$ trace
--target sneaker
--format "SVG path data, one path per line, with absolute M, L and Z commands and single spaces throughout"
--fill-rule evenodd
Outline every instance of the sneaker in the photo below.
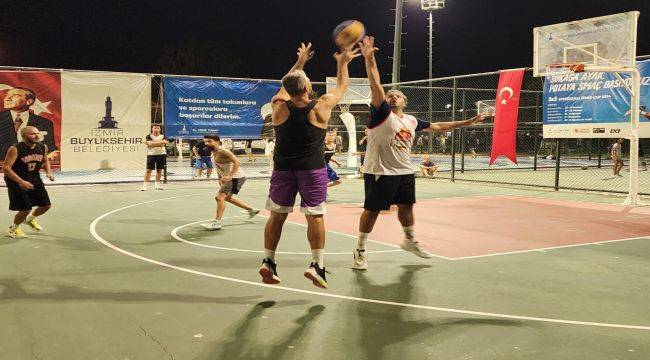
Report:
M 215 220 L 214 220 L 209 223 L 203 224 L 200 225 L 203 227 L 210 230 L 220 230 L 222 227 L 221 223 Z
M 309 267 L 304 273 L 304 276 L 312 281 L 315 286 L 325 289 L 329 288 L 328 287 L 325 273 L 327 272 L 324 267 L 321 269 L 317 263 L 312 262 Z
M 266 258 L 262 260 L 262 264 L 259 270 L 259 274 L 263 277 L 262 278 L 263 283 L 268 284 L 279 284 L 281 281 L 277 273 L 277 264 L 270 258 Z
M 8 235 L 12 238 L 27 238 L 28 236 L 24 233 L 20 227 L 17 227 L 13 229 L 10 227 L 7 232 Z
M 43 229 L 41 225 L 35 220 L 37 219 L 33 219 L 30 221 L 26 221 L 25 223 L 30 226 L 33 230 L 38 231 L 42 231 Z
M 156 183 L 154 187 L 155 190 L 163 190 L 163 188 L 159 185 L 161 184 Z
M 351 268 L 358 270 L 366 270 L 367 268 L 367 264 L 366 255 L 365 257 L 366 250 L 364 249 L 355 249 L 353 250 L 354 260 L 353 267 Z
M 412 253 L 419 257 L 427 259 L 431 258 L 431 254 L 430 254 L 425 250 L 424 250 L 421 246 L 417 241 L 413 240 L 404 239 L 404 240 L 400 247 L 404 250 Z
M 258 213 L 259 215 L 260 210 L 258 209 L 250 209 L 252 210 L 248 210 L 249 219 L 251 219 L 257 215 Z
M 147 185 L 143 185 L 140 190 L 141 191 L 147 191 Z

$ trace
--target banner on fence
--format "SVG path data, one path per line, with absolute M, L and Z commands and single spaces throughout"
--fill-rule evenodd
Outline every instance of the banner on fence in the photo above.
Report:
M 545 77 L 543 106 L 544 138 L 606 138 L 629 137 L 631 129 L 630 113 L 631 105 L 631 97 L 625 86 L 631 86 L 631 77 L 626 74 L 621 74 L 622 81 L 613 73 L 587 72 L 552 75 Z M 650 137 L 650 60 L 636 63 L 641 76 L 641 88 L 639 130 L 641 137 Z
M 33 126 L 39 129 L 43 143 L 47 145 L 54 166 L 58 165 L 60 157 L 59 153 L 61 134 L 61 82 L 60 73 L 56 72 L 26 71 L 0 71 L 0 163 L 4 160 L 7 149 L 12 145 L 22 140 L 19 135 L 20 129 L 26 126 Z
M 262 108 L 268 108 L 271 99 L 278 91 L 280 87 L 279 82 L 240 80 L 221 80 L 166 77 L 164 81 L 164 115 L 165 133 L 168 137 L 185 138 L 197 138 L 210 133 L 216 133 L 222 137 L 240 139 L 258 139 L 262 137 L 265 120 L 271 120 L 263 118 Z
M 151 116 L 151 76 L 140 74 L 82 72 L 69 72 L 63 71 L 61 75 L 62 108 L 64 119 L 62 131 L 62 170 L 109 170 L 144 169 L 146 158 L 145 136 L 150 132 Z

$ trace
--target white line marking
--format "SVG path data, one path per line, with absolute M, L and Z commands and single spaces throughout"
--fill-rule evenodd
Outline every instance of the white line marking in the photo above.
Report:
M 544 252 L 548 250 L 560 249 L 593 245 L 600 245 L 610 243 L 622 242 L 626 241 L 643 239 L 650 238 L 650 235 L 646 236 L 628 238 L 609 240 L 595 242 L 576 244 L 559 246 L 551 247 L 539 248 L 526 250 L 507 252 L 489 254 L 483 255 L 470 256 L 464 257 L 452 258 L 449 260 L 460 260 L 481 258 L 488 257 L 504 255 L 517 254 L 532 252 Z
M 253 250 L 233 248 L 223 247 L 203 244 L 187 240 L 178 235 L 178 231 L 183 228 L 196 224 L 208 221 L 212 219 L 203 220 L 189 223 L 179 226 L 171 231 L 171 236 L 178 241 L 188 244 L 196 246 L 221 250 L 242 252 L 255 253 L 265 253 L 261 250 Z M 399 249 L 387 250 L 367 251 L 367 254 L 376 253 L 403 252 L 405 250 Z M 277 251 L 276 254 L 295 255 L 311 255 L 311 252 L 287 252 Z M 348 256 L 352 254 L 352 250 L 345 252 L 326 252 L 325 255 L 346 255 Z M 248 217 L 248 215 L 240 216 L 224 217 L 223 219 L 237 218 Z
M 99 235 L 96 230 L 97 224 L 103 219 L 117 212 L 140 205 L 183 197 L 193 196 L 199 194 L 177 196 L 142 202 L 126 206 L 107 212 L 93 220 L 89 227 L 89 231 L 96 240 L 111 249 L 115 251 L 134 258 L 160 266 L 196 275 L 227 281 L 254 286 L 320 296 L 345 300 L 386 305 L 437 311 L 449 313 L 455 313 L 485 317 L 492 317 L 519 320 L 575 325 L 579 325 L 596 327 L 617 328 L 639 330 L 650 330 L 650 326 L 605 323 L 580 321 L 515 315 L 475 311 L 459 309 L 403 303 L 356 297 L 334 294 L 266 284 L 212 274 L 173 265 L 139 255 L 128 251 L 118 247 L 109 242 Z
M 400 251 L 403 251 L 400 246 L 379 241 L 368 239 L 367 240 L 367 241 L 383 245 L 400 249 Z M 356 239 L 357 239 L 357 236 L 345 233 L 335 231 L 331 230 L 324 230 L 327 232 Z M 447 260 L 453 260 L 453 258 L 446 257 L 441 255 L 433 254 L 432 252 L 431 256 Z M 307 227 L 307 225 L 287 220 L 284 222 L 288 223 L 301 226 L 303 227 Z M 264 215 L 257 215 L 259 216 L 268 218 L 268 216 Z

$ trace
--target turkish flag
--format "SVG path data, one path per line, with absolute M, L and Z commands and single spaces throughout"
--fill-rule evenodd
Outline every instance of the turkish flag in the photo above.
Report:
M 498 156 L 503 155 L 515 163 L 517 163 L 516 152 L 516 134 L 521 85 L 524 75 L 525 69 L 519 69 L 517 70 L 501 71 L 495 103 L 495 114 L 493 134 L 492 149 L 489 164 L 492 164 Z

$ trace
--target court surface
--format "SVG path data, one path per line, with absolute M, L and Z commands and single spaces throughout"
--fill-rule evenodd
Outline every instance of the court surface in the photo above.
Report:
M 350 269 L 363 193 L 362 180 L 349 180 L 331 190 L 326 224 L 329 291 L 317 289 L 301 275 L 310 260 L 303 218 L 295 212 L 285 226 L 277 257 L 281 286 L 262 285 L 257 272 L 261 260 L 264 213 L 251 220 L 231 206 L 227 209 L 224 229 L 214 233 L 199 226 L 213 215 L 215 182 L 169 183 L 163 191 L 138 192 L 139 184 L 49 187 L 54 207 L 41 221 L 47 232 L 19 240 L 3 237 L 0 241 L 0 359 L 498 359 L 649 359 L 650 351 L 650 208 L 624 208 L 619 197 L 418 180 L 418 203 L 415 208 L 417 237 L 437 256 L 427 261 L 400 250 L 401 232 L 393 210 L 381 215 L 369 245 L 369 271 L 359 273 Z M 240 197 L 260 208 L 265 203 L 268 180 L 248 180 Z M 3 209 L 2 217 L 8 227 L 10 213 Z

